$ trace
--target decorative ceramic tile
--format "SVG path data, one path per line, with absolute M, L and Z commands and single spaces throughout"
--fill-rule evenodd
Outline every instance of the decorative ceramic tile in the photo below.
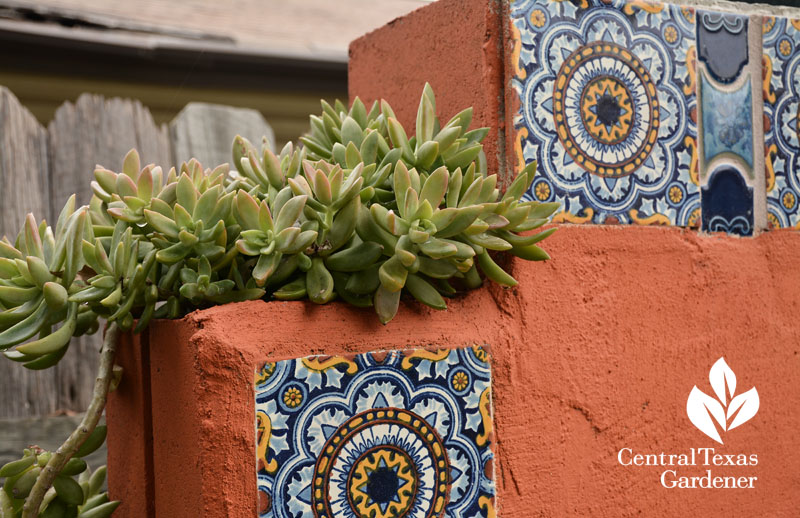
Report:
M 800 212 L 798 208 L 798 196 L 800 192 L 800 139 L 798 135 L 798 116 L 800 85 L 800 21 L 766 17 L 763 23 L 764 108 L 765 122 L 767 205 L 769 224 L 774 227 L 800 227 Z
M 513 83 L 522 104 L 514 118 L 516 151 L 519 162 L 538 161 L 538 175 L 526 196 L 530 199 L 560 202 L 565 211 L 556 217 L 557 221 L 613 223 L 667 224 L 697 226 L 700 204 L 697 173 L 694 11 L 674 6 L 637 1 L 601 0 L 562 1 L 530 0 L 511 3 L 511 21 L 516 43 L 512 64 L 516 70 Z
M 723 90 L 706 77 L 705 71 L 701 70 L 700 93 L 702 108 L 702 121 L 703 157 L 706 164 L 711 163 L 717 156 L 728 153 L 741 160 L 748 166 L 748 172 L 752 172 L 753 162 L 752 91 L 749 75 L 744 76 L 739 87 Z
M 488 353 L 481 347 L 452 350 L 420 350 L 374 353 L 343 357 L 312 357 L 268 363 L 256 373 L 257 463 L 260 517 L 293 518 L 485 517 L 494 516 L 494 494 L 492 441 L 491 382 Z
M 722 165 L 710 174 L 708 182 L 702 189 L 702 228 L 709 232 L 724 232 L 746 236 L 753 234 L 753 188 L 747 185 L 740 171 L 732 165 Z
M 716 81 L 723 84 L 727 84 L 736 80 L 744 67 L 748 62 L 748 40 L 747 35 L 748 17 L 707 11 L 697 11 L 697 53 L 699 60 L 705 64 L 709 72 Z

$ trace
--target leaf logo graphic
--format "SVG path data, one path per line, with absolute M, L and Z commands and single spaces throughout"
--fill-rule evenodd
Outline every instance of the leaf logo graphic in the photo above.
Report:
M 694 386 L 688 397 L 686 410 L 690 421 L 702 432 L 719 443 L 723 444 L 718 427 L 724 432 L 737 427 L 751 419 L 758 411 L 760 403 L 759 397 L 755 387 L 745 392 L 735 396 L 736 380 L 735 374 L 722 357 L 711 367 L 709 374 L 709 382 L 717 398 L 709 396 Z

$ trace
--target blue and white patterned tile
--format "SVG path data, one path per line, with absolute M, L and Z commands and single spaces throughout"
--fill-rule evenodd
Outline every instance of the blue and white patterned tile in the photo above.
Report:
M 304 518 L 475 517 L 494 516 L 491 387 L 489 356 L 484 347 L 462 349 L 397 351 L 338 357 L 312 357 L 268 363 L 256 372 L 257 469 L 260 518 Z
M 694 11 L 671 5 L 629 1 L 582 0 L 578 2 L 547 0 L 524 0 L 511 3 L 510 15 L 515 44 L 512 64 L 515 74 L 512 82 L 521 102 L 519 111 L 514 115 L 515 149 L 519 163 L 537 161 L 539 173 L 526 197 L 533 200 L 561 202 L 564 211 L 556 217 L 556 221 L 607 223 L 611 222 L 697 226 L 700 208 L 697 168 Z
M 798 200 L 800 196 L 800 138 L 798 134 L 798 126 L 800 102 L 800 20 L 790 20 L 783 18 L 766 17 L 763 22 L 764 112 L 765 125 L 767 206 L 769 225 L 775 228 L 800 228 L 800 212 Z

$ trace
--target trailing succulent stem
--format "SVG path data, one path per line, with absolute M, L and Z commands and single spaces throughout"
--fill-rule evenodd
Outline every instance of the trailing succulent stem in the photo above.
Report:
M 34 518 L 38 516 L 43 499 L 51 486 L 55 486 L 56 498 L 68 505 L 78 503 L 85 507 L 86 496 L 82 489 L 79 495 L 75 484 L 67 481 L 72 480 L 63 474 L 63 470 L 70 460 L 86 442 L 95 430 L 105 407 L 108 393 L 114 374 L 114 361 L 116 354 L 119 331 L 116 323 L 111 323 L 106 331 L 98 373 L 93 390 L 92 400 L 81 422 L 66 441 L 52 454 L 36 480 L 23 506 L 22 518 Z M 75 490 L 76 497 L 65 494 L 63 487 L 72 485 Z M 88 510 L 81 508 L 79 516 L 85 515 Z
M 111 380 L 117 331 L 141 332 L 153 318 L 178 318 L 192 310 L 217 304 L 260 299 L 296 300 L 305 298 L 321 305 L 337 298 L 360 307 L 372 307 L 384 324 L 396 315 L 403 292 L 434 309 L 446 309 L 446 298 L 481 285 L 483 277 L 509 287 L 518 282 L 499 266 L 491 254 L 506 251 L 525 260 L 547 260 L 549 255 L 536 244 L 555 230 L 522 234 L 546 225 L 558 204 L 522 200 L 535 176 L 535 163 L 525 168 L 502 194 L 497 187 L 497 176 L 489 173 L 481 142 L 489 131 L 484 128 L 470 130 L 473 109 L 466 109 L 444 123 L 437 118 L 433 90 L 426 84 L 421 97 L 414 134 L 407 133 L 385 100 L 368 108 L 357 97 L 350 108 L 322 101 L 322 115 L 310 117 L 311 130 L 296 148 L 291 142 L 275 153 L 264 141 L 259 149 L 241 136 L 233 139 L 233 171 L 226 165 L 207 170 L 194 159 L 166 172 L 156 165 L 142 165 L 135 149 L 126 155 L 120 174 L 98 165 L 91 185 L 94 195 L 89 205 L 77 208 L 74 195 L 68 200 L 53 228 L 29 215 L 15 240 L 0 239 L 0 352 L 30 369 L 47 369 L 64 357 L 73 336 L 97 332 L 102 318 L 109 326 L 93 401 L 84 423 L 57 452 L 40 465 L 42 456 L 32 451 L 4 475 L 10 490 L 0 495 L 0 516 L 45 516 L 52 481 L 57 503 L 72 479 L 64 475 L 73 452 L 99 420 Z M 66 504 L 83 509 L 75 491 Z M 14 491 L 24 478 L 23 491 Z

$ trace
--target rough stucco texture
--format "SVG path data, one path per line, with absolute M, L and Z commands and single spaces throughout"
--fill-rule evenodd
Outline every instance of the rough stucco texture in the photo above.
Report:
M 372 313 L 336 304 L 319 307 L 309 303 L 254 302 L 223 306 L 191 314 L 178 322 L 155 322 L 150 333 L 156 515 L 168 517 L 254 517 L 256 513 L 253 372 L 260 362 L 322 353 L 329 354 L 434 345 L 455 346 L 485 342 L 492 345 L 499 516 L 591 516 L 598 517 L 657 516 L 795 516 L 800 502 L 800 451 L 796 431 L 800 426 L 800 326 L 796 318 L 800 305 L 800 233 L 774 232 L 752 239 L 701 236 L 678 229 L 563 226 L 546 242 L 552 261 L 511 265 L 521 285 L 511 291 L 489 286 L 451 302 L 449 311 L 437 312 L 408 303 L 388 326 L 381 326 Z M 687 395 L 695 385 L 709 393 L 708 369 L 722 355 L 737 374 L 739 392 L 756 386 L 762 405 L 754 419 L 724 435 L 725 445 L 716 444 L 692 426 L 685 413 Z M 691 475 L 758 476 L 754 489 L 664 489 L 659 482 L 663 467 L 622 467 L 617 461 L 618 450 L 628 447 L 636 453 L 688 453 L 690 448 L 716 448 L 716 453 L 758 455 L 756 467 L 678 467 L 679 474 Z M 115 426 L 116 433 L 128 433 L 139 425 L 135 420 Z M 116 480 L 111 496 L 126 491 Z
M 152 468 L 152 426 L 150 412 L 149 350 L 147 340 L 137 336 L 123 335 L 119 342 L 116 363 L 123 367 L 124 374 L 119 386 L 110 394 L 106 412 L 106 419 L 108 427 L 107 446 L 108 485 L 114 498 L 124 503 L 114 514 L 115 518 L 136 518 L 154 515 L 154 502 Z

